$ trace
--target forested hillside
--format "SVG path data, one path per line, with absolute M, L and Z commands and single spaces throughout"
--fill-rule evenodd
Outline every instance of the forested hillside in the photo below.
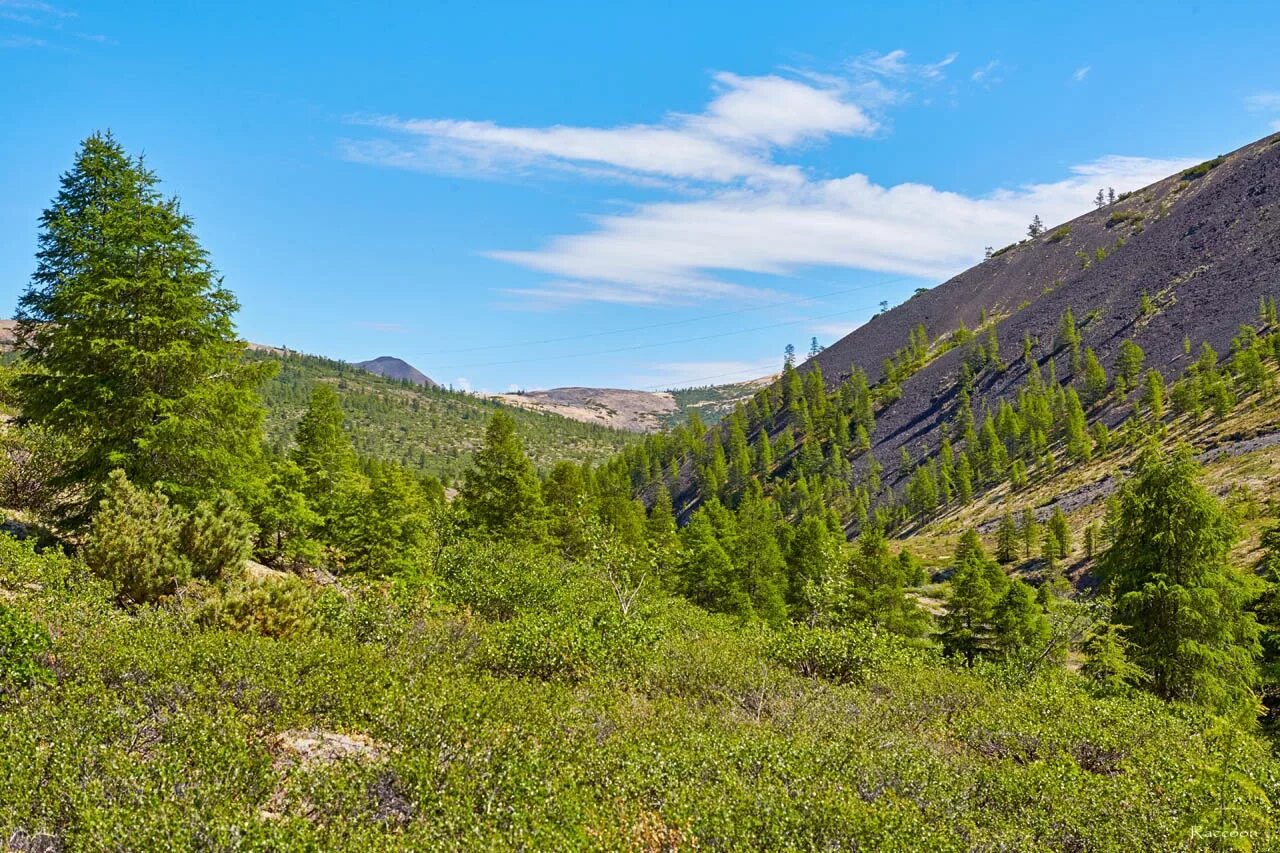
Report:
M 1171 291 L 1119 291 L 1100 309 L 1055 302 L 1066 283 L 1011 306 L 997 298 L 955 328 L 921 325 L 910 302 L 867 327 L 901 337 L 885 366 L 827 369 L 853 337 L 757 391 L 714 428 L 694 408 L 680 428 L 637 440 L 599 461 L 615 433 L 376 376 L 321 359 L 249 353 L 232 324 L 238 306 L 196 239 L 193 222 L 109 133 L 85 140 L 41 222 L 36 270 L 19 306 L 12 365 L 4 367 L 0 501 L 9 517 L 0 541 L 0 830 L 14 849 L 500 849 L 1277 850 L 1280 647 L 1280 437 L 1280 327 L 1275 298 L 1271 215 L 1275 146 L 1260 145 L 1175 177 L 1148 231 L 1196 199 L 1233 211 L 1239 243 L 1268 268 L 1242 278 L 1227 317 L 1170 326 L 1211 273 L 1192 274 Z M 1035 254 L 1055 257 L 1058 228 L 1012 251 L 1035 281 Z M 1155 248 L 1142 282 L 1169 274 Z M 460 476 L 453 496 L 424 471 Z M 964 295 L 964 276 L 939 290 Z
M 261 389 L 268 412 L 266 426 L 269 444 L 279 452 L 287 451 L 313 386 L 320 381 L 336 388 L 346 414 L 346 425 L 359 455 L 392 462 L 452 484 L 462 473 L 483 436 L 485 424 L 496 411 L 506 411 L 515 419 L 531 456 L 540 470 L 548 470 L 556 461 L 569 460 L 581 463 L 599 463 L 634 439 L 630 434 L 554 415 L 506 406 L 482 397 L 378 376 L 360 367 L 320 357 L 294 353 L 252 352 L 252 358 L 279 365 L 278 371 Z

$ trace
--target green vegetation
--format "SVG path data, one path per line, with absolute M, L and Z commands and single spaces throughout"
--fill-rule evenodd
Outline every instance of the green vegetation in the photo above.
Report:
M 499 410 L 513 417 L 539 471 L 548 471 L 557 460 L 568 459 L 580 462 L 600 462 L 635 439 L 635 435 L 549 414 L 508 406 L 469 394 L 439 389 L 425 388 L 373 375 L 344 363 L 307 355 L 251 352 L 250 359 L 279 365 L 278 374 L 262 385 L 262 398 L 267 408 L 266 429 L 269 446 L 278 453 L 286 453 L 313 388 L 320 383 L 334 388 L 346 414 L 345 426 L 360 457 L 394 462 L 416 472 L 447 482 L 457 481 L 466 469 L 471 453 L 480 446 L 487 421 Z
M 1212 170 L 1226 161 L 1225 156 L 1219 156 L 1205 161 L 1182 172 L 1181 178 L 1186 181 L 1194 180 L 1208 174 Z
M 0 535 L 0 830 L 30 849 L 201 848 L 295 849 L 574 848 L 631 849 L 1194 849 L 1228 840 L 1274 850 L 1280 774 L 1273 735 L 1280 654 L 1276 528 L 1261 533 L 1257 574 L 1237 559 L 1238 532 L 1269 512 L 1242 486 L 1222 502 L 1201 484 L 1202 468 L 1188 450 L 1162 451 L 1169 432 L 1197 430 L 1207 408 L 1223 419 L 1272 400 L 1280 348 L 1273 302 L 1261 302 L 1258 327 L 1242 326 L 1225 360 L 1206 345 L 1170 388 L 1132 339 L 1118 347 L 1113 386 L 1069 309 L 1058 318 L 1051 346 L 1027 334 L 1019 354 L 1001 350 L 998 311 L 934 338 L 920 324 L 874 379 L 855 368 L 830 387 L 816 361 L 796 367 L 792 347 L 777 381 L 756 390 L 710 430 L 695 407 L 676 429 L 620 444 L 608 459 L 567 446 L 535 463 L 528 448 L 615 435 L 457 395 L 390 382 L 317 359 L 259 354 L 284 366 L 265 391 L 273 416 L 264 430 L 251 376 L 266 378 L 233 337 L 230 296 L 213 282 L 185 219 L 167 221 L 148 176 L 107 138 L 91 138 L 63 194 L 110 175 L 124 187 L 79 208 L 86 220 L 65 232 L 90 242 L 83 265 L 32 283 L 26 345 L 2 383 L 26 420 L 8 423 L 0 485 L 42 543 Z M 877 422 L 919 370 L 956 347 L 954 384 L 937 390 L 940 440 L 894 444 L 895 471 L 871 455 Z M 1072 475 L 1099 462 L 1123 476 L 1104 516 L 1079 517 L 1057 496 Z M 443 468 L 401 427 L 431 408 L 472 444 Z M 134 422 L 96 391 L 143 364 L 128 384 L 154 417 Z M 138 267 L 140 301 L 126 313 L 92 294 L 131 295 L 120 254 L 156 258 Z M 61 200 L 46 218 L 42 248 L 64 235 Z M 77 325 L 124 359 L 103 359 L 67 330 Z M 973 505 L 994 509 L 992 559 Z M 170 326 L 189 330 L 199 345 L 177 346 Z M 1072 586 L 1071 573 L 1092 572 L 1099 585 Z M 454 499 L 432 469 L 461 484 Z M 188 260 L 166 268 L 171 242 Z M 68 411 L 50 404 L 62 384 Z

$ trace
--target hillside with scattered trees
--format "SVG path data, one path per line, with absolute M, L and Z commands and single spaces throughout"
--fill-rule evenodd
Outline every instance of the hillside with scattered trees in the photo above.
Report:
M 1109 301 L 1059 303 L 1057 294 L 1104 286 L 1100 276 L 1049 286 L 1062 245 L 1127 209 L 1128 198 L 992 256 L 984 265 L 1018 263 L 1028 296 L 1012 306 L 982 266 L 937 289 L 957 308 L 954 328 L 916 313 L 944 297 L 922 294 L 797 366 L 790 352 L 780 375 L 711 428 L 694 407 L 679 427 L 602 450 L 615 434 L 372 375 L 319 359 L 250 353 L 234 331 L 236 305 L 175 198 L 109 134 L 86 139 L 41 222 L 36 270 L 19 308 L 14 361 L 0 377 L 5 420 L 0 499 L 10 518 L 0 539 L 0 829 L 15 849 L 760 849 L 1013 850 L 1276 849 L 1280 672 L 1280 440 L 1273 184 L 1249 184 L 1280 158 L 1273 138 L 1135 195 L 1191 244 L 1142 253 L 1133 217 L 1115 256 L 1146 275 L 1108 276 Z M 1198 208 L 1253 210 L 1228 227 L 1249 250 L 1231 309 L 1185 324 L 1230 266 L 1198 272 L 1216 225 L 1181 230 Z M 1173 256 L 1185 275 L 1171 292 L 1133 284 L 1166 278 Z M 472 434 L 467 454 L 435 458 Z M 1112 256 L 1076 261 L 1084 272 Z

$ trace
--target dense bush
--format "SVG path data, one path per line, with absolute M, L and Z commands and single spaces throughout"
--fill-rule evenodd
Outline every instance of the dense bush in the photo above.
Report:
M 183 529 L 183 514 L 171 505 L 165 496 L 130 484 L 123 472 L 117 469 L 110 476 L 101 508 L 94 517 L 82 552 L 87 565 L 112 585 L 119 600 L 134 603 L 152 602 L 164 595 L 172 595 L 191 574 L 191 563 L 179 554 L 179 544 Z
M 191 562 L 193 576 L 210 581 L 233 580 L 239 577 L 252 553 L 255 530 L 247 514 L 224 498 L 216 503 L 200 502 L 184 521 L 179 545 L 182 555 Z
M 6 688 L 27 686 L 33 683 L 48 680 L 50 673 L 42 658 L 51 646 L 48 632 L 23 612 L 0 601 L 0 696 Z
M 240 582 L 217 594 L 204 604 L 199 617 L 201 622 L 208 626 L 256 633 L 271 638 L 284 638 L 306 633 L 312 626 L 312 597 L 307 587 L 298 579 L 289 578 L 278 580 L 272 579 Z

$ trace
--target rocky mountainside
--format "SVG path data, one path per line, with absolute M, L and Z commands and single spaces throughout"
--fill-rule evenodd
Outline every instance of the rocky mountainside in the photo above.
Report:
M 1012 369 L 982 375 L 972 393 L 975 412 L 994 407 L 1026 382 L 1027 368 L 1020 362 L 1026 335 L 1036 341 L 1035 356 L 1043 368 L 1060 349 L 1054 338 L 1064 311 L 1072 309 L 1084 346 L 1092 347 L 1110 372 L 1122 342 L 1130 339 L 1143 349 L 1147 364 L 1171 378 L 1181 373 L 1203 342 L 1226 354 L 1240 325 L 1257 321 L 1259 300 L 1280 293 L 1280 137 L 1279 133 L 1175 175 L 998 252 L 988 260 L 882 314 L 829 347 L 799 370 L 820 366 L 829 386 L 835 386 L 859 367 L 873 383 L 885 376 L 884 362 L 906 345 L 912 330 L 923 323 L 933 344 L 959 326 L 995 325 L 1001 359 Z M 901 384 L 901 398 L 878 413 L 872 448 L 875 458 L 892 470 L 904 445 L 912 452 L 939 445 L 941 425 L 951 417 L 964 350 L 958 347 L 935 358 Z M 1066 358 L 1055 359 L 1059 380 L 1073 380 Z

